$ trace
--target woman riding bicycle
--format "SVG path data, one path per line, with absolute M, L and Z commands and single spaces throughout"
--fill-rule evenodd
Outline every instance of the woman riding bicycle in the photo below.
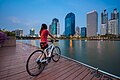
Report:
M 55 43 L 56 42 L 58 41 L 51 35 L 47 29 L 47 25 L 46 24 L 42 24 L 42 25 L 41 29 L 39 33 L 41 37 L 41 40 L 40 45 L 43 50 L 40 49 L 36 50 L 33 52 L 32 53 L 28 58 L 26 65 L 26 69 L 29 75 L 34 76 L 36 76 L 40 74 L 44 69 L 47 64 L 50 63 L 51 59 L 55 62 L 58 62 L 60 58 L 61 52 L 59 47 L 54 45 L 55 44 L 51 44 L 53 43 L 53 39 L 51 42 L 52 42 L 48 47 L 48 40 L 47 39 L 48 35 L 54 39 L 55 39 Z M 49 54 L 46 54 L 47 52 L 46 53 L 47 49 Z
M 47 39 L 48 35 L 52 38 L 56 40 L 50 33 L 47 29 L 47 25 L 46 24 L 42 24 L 41 29 L 39 32 L 40 37 L 41 35 L 41 39 L 40 44 L 42 50 L 43 48 L 43 50 L 48 47 L 48 40 Z

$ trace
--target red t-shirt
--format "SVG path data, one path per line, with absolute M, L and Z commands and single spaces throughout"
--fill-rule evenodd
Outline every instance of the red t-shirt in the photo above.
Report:
M 49 34 L 49 32 L 46 28 L 45 30 L 42 30 L 41 37 L 41 42 L 48 42 L 47 38 Z

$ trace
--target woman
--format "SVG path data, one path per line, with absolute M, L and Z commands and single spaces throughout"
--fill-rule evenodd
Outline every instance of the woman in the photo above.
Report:
M 39 33 L 41 37 L 41 40 L 40 45 L 42 50 L 43 48 L 43 50 L 48 47 L 48 39 L 47 41 L 48 34 L 51 38 L 55 39 L 50 33 L 47 29 L 47 25 L 46 24 L 42 24 L 42 25 L 41 29 Z

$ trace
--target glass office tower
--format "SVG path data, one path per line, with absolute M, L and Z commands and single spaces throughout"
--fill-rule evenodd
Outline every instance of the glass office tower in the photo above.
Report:
M 68 13 L 65 18 L 65 34 L 67 37 L 72 36 L 75 34 L 75 14 L 71 12 L 72 13 Z

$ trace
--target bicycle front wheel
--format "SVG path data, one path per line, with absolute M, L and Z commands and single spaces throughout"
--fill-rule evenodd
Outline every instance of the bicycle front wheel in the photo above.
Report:
M 57 46 L 56 45 L 52 51 L 52 59 L 54 62 L 58 62 L 60 58 L 61 54 L 61 51 L 59 47 Z
M 37 76 L 38 75 L 43 71 L 45 66 L 40 60 L 40 59 L 45 58 L 45 55 L 43 51 L 41 50 L 37 50 L 33 52 L 28 58 L 26 65 L 26 69 L 29 75 L 33 76 Z

